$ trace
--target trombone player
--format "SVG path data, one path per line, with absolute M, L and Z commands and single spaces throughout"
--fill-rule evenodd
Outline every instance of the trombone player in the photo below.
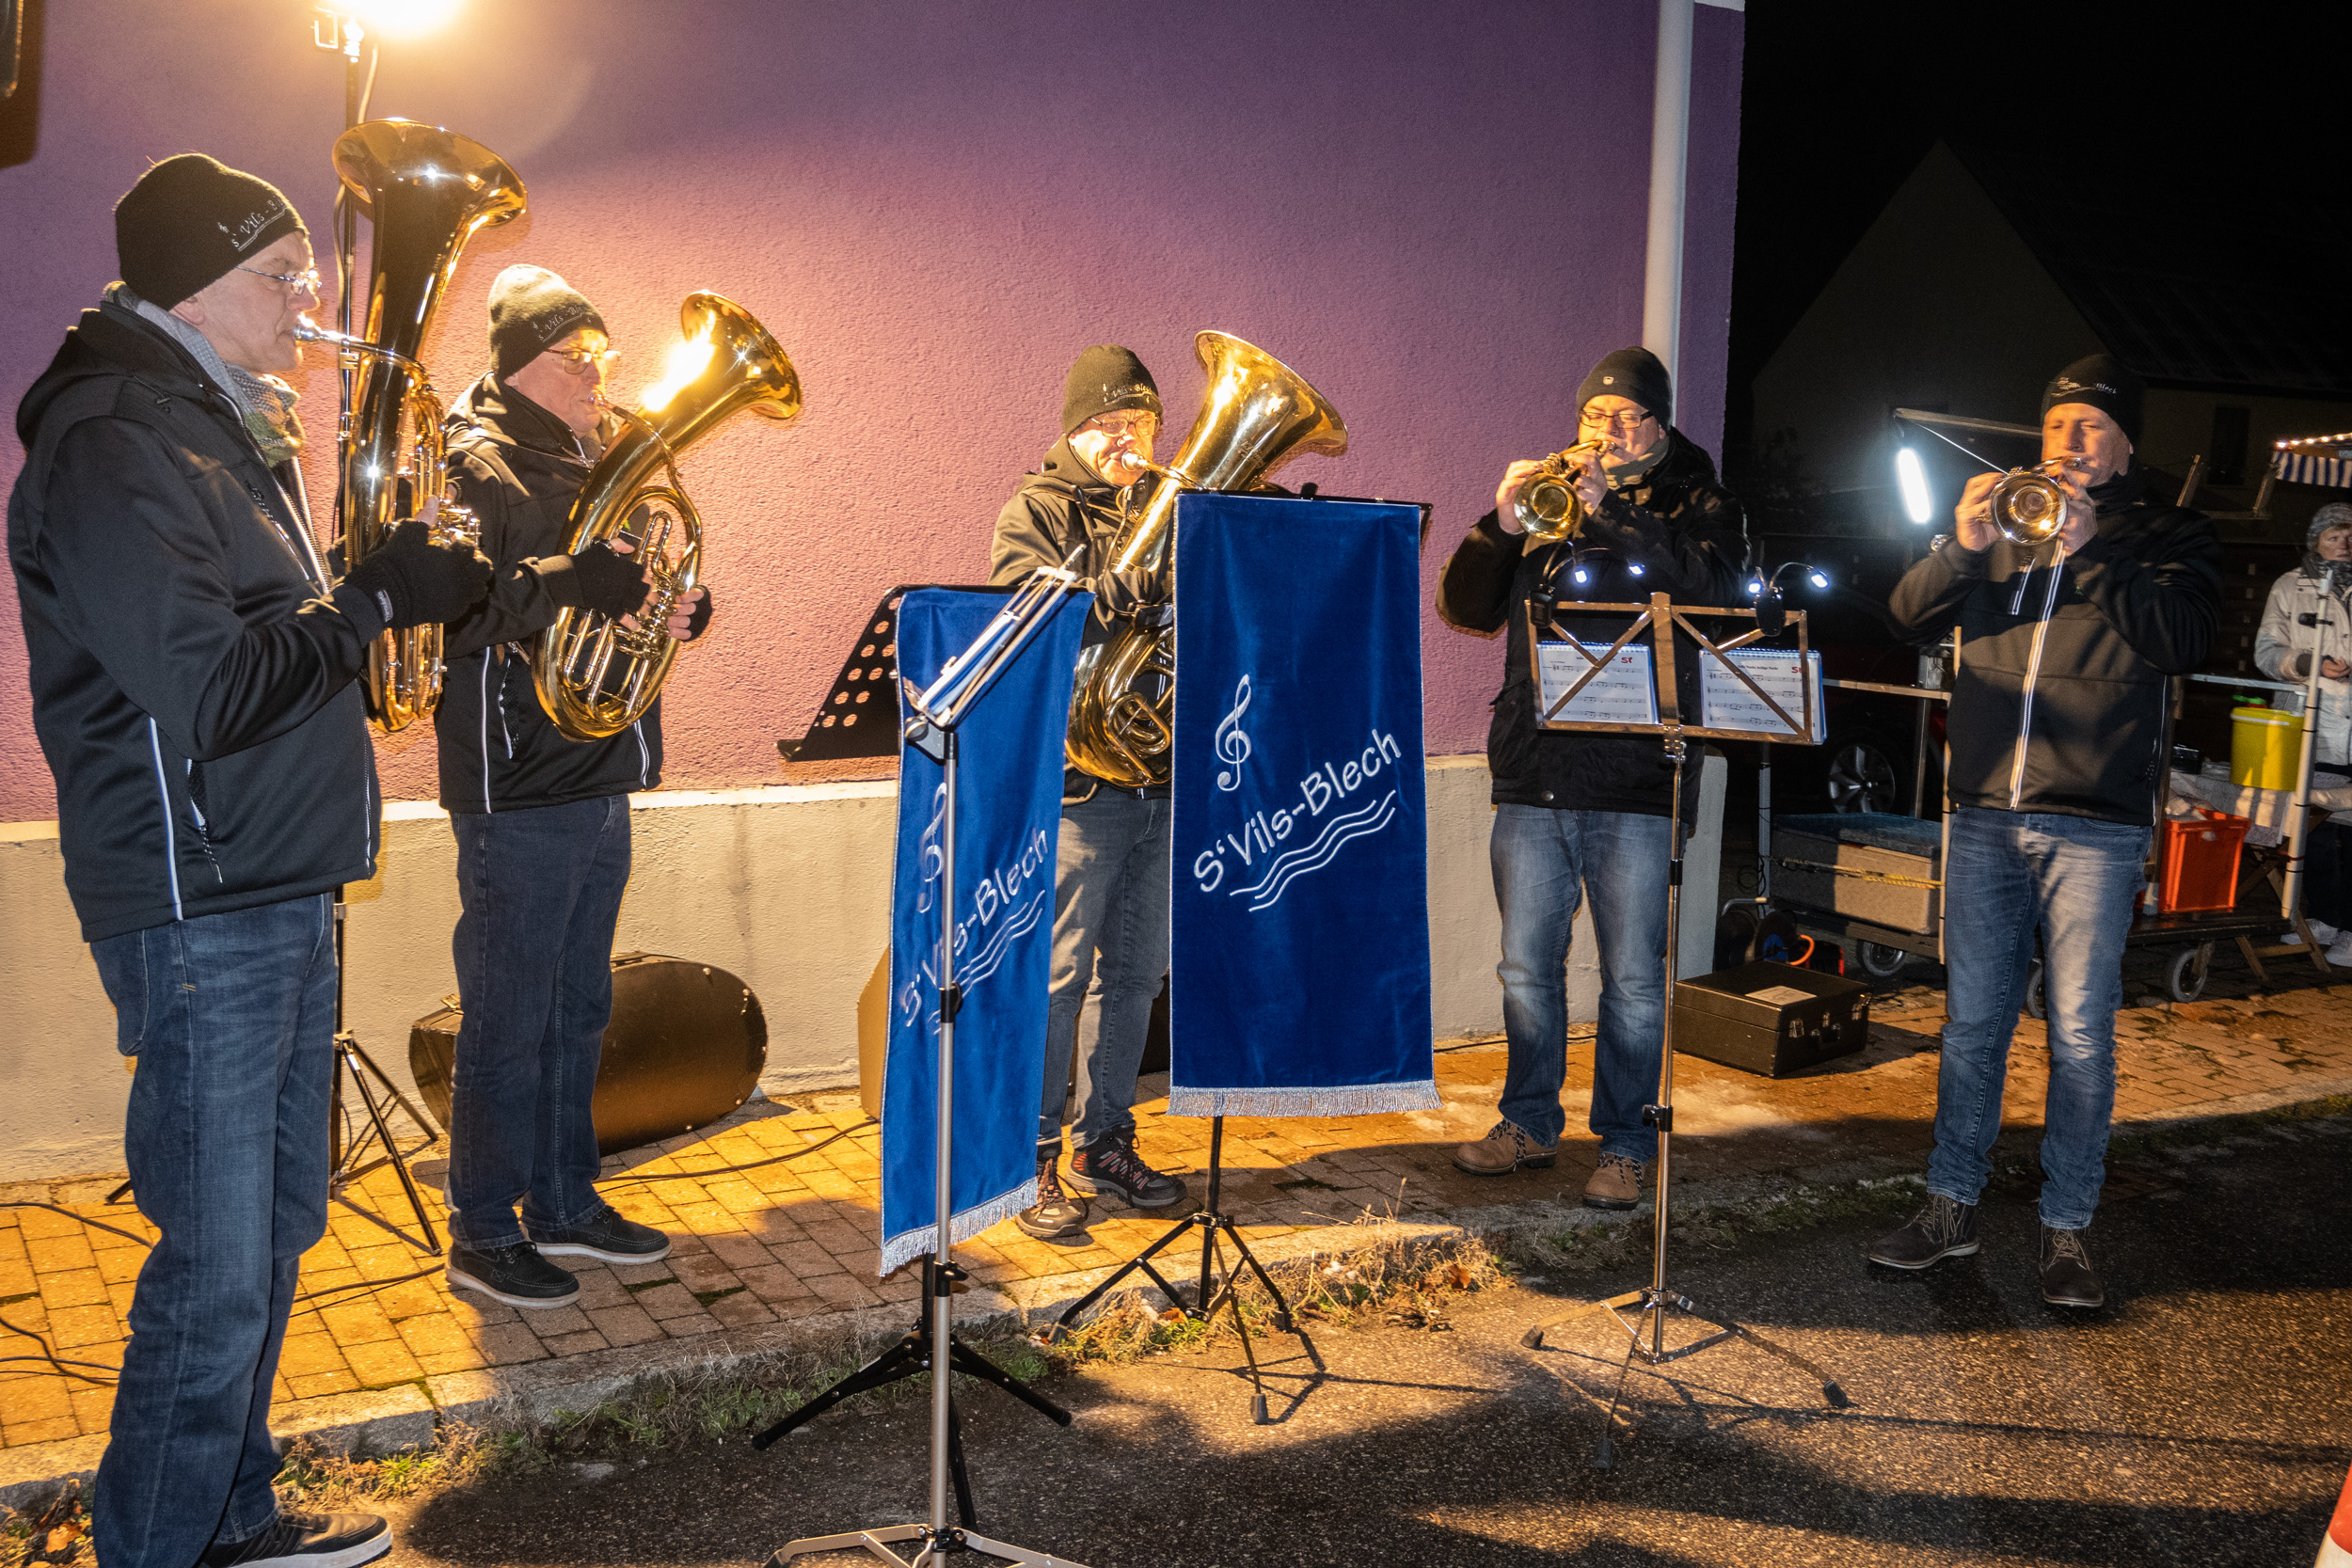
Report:
M 1085 1236 L 1089 1196 L 1114 1196 L 1136 1209 L 1167 1209 L 1184 1196 L 1182 1180 L 1152 1169 L 1135 1150 L 1132 1107 L 1152 1007 L 1169 964 L 1170 800 L 1168 784 L 1127 787 L 1068 767 L 1058 844 L 1047 1035 L 1037 1153 L 1040 1201 L 1015 1218 L 1029 1236 L 1062 1243 Z M 1122 519 L 1118 493 L 1149 471 L 1163 408 L 1150 372 L 1130 349 L 1109 344 L 1087 348 L 1066 376 L 1061 438 L 1001 510 L 992 547 L 991 582 L 1018 583 L 1040 566 L 1059 567 L 1084 546 L 1085 587 L 1097 596 L 1085 642 L 1104 641 L 1121 616 L 1150 613 L 1171 601 L 1168 567 L 1114 574 L 1108 568 Z M 1061 1119 L 1074 1049 L 1078 1063 L 1077 1118 L 1073 1128 L 1070 1189 L 1060 1180 Z
M 578 1297 L 578 1281 L 548 1256 L 579 1256 L 613 1263 L 648 1262 L 668 1256 L 668 1237 L 611 1210 L 595 1189 L 600 1162 L 590 1105 L 610 1010 L 612 941 L 630 867 L 629 792 L 658 787 L 662 752 L 658 703 L 642 720 L 603 741 L 575 742 L 559 732 L 539 703 L 526 643 L 571 607 L 624 617 L 644 605 L 649 581 L 626 543 L 564 553 L 572 506 L 611 434 L 604 378 L 615 357 L 598 309 L 552 271 L 517 264 L 494 279 L 487 308 L 492 369 L 457 399 L 447 424 L 452 490 L 481 519 L 482 547 L 497 570 L 488 598 L 447 628 L 444 695 L 435 713 L 441 798 L 456 840 L 461 914 L 452 941 L 463 1015 L 454 1053 L 448 1188 L 451 1284 L 519 1308 L 556 1308 Z M 665 626 L 681 642 L 702 635 L 711 615 L 711 597 L 700 587 L 686 594 Z
M 2169 680 L 2202 664 L 2218 623 L 2221 547 L 2203 515 L 2151 498 L 2152 476 L 2136 459 L 2144 392 L 2138 376 L 2104 353 L 2073 362 L 2050 380 L 2042 399 L 2042 458 L 2053 480 L 2004 523 L 1990 504 L 2008 481 L 1988 473 L 1968 482 L 1955 513 L 1956 536 L 1908 571 L 1891 597 L 1891 622 L 1915 643 L 1930 646 L 1957 626 L 1963 649 L 1948 718 L 1949 847 L 1945 869 L 1948 990 L 1926 1203 L 1914 1218 L 1869 1247 L 1873 1261 L 1910 1271 L 1979 1250 L 1977 1209 L 1998 1132 L 2008 1056 L 2039 934 L 2045 963 L 2050 1067 L 2042 1149 L 2040 1289 L 2049 1304 L 2099 1307 L 2105 1288 L 2084 1243 L 2100 1194 L 2114 1091 L 2113 1019 L 2122 1000 L 2121 958 L 2150 846 Z
M 1718 480 L 1709 455 L 1672 426 L 1672 386 L 1663 365 L 1644 348 L 1626 348 L 1603 357 L 1577 389 L 1580 457 L 1569 526 L 1534 537 L 1523 519 L 1522 495 L 1547 481 L 1544 463 L 1517 461 L 1505 469 L 1491 512 L 1478 520 L 1444 567 L 1436 607 L 1450 626 L 1481 636 L 1506 632 L 1505 672 L 1487 741 L 1495 813 L 1489 858 L 1503 927 L 1501 967 L 1509 1058 L 1497 1122 L 1485 1138 L 1458 1146 L 1453 1163 L 1469 1175 L 1500 1177 L 1554 1164 L 1565 1120 L 1560 1098 L 1565 1073 L 1565 963 L 1579 904 L 1590 900 L 1602 977 L 1589 1127 L 1600 1143 L 1582 1197 L 1587 1207 L 1627 1211 L 1637 1206 L 1657 1134 L 1641 1117 L 1659 1077 L 1665 1016 L 1664 962 L 1673 772 L 1656 737 L 1544 731 L 1529 666 L 1527 604 L 1581 597 L 1623 604 L 1663 592 L 1678 602 L 1734 604 L 1746 555 L 1740 503 Z M 1580 639 L 1610 642 L 1626 629 L 1627 616 L 1571 616 Z M 1685 711 L 1697 712 L 1695 672 L 1686 672 Z M 1686 826 L 1696 811 L 1697 790 L 1683 793 Z

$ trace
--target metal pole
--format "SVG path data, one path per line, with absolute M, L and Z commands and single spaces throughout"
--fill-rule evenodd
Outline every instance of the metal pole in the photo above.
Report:
M 1654 1261 L 1650 1308 L 1653 1361 L 1663 1357 L 1662 1337 L 1666 1309 L 1666 1275 L 1674 1073 L 1674 999 L 1685 844 L 1680 811 L 1686 749 L 1678 736 L 1668 739 L 1667 750 L 1674 768 L 1671 795 L 1668 919 L 1665 957 L 1665 1004 L 1661 1045 L 1658 1108 L 1658 1165 L 1655 1202 Z
M 1692 61 L 1694 26 L 1694 0 L 1659 0 L 1659 31 L 1654 98 L 1643 332 L 1643 341 L 1662 363 L 1672 383 L 1677 378 Z
M 929 1556 L 936 1553 L 948 1529 L 951 1278 L 947 1273 L 952 1249 L 951 1186 L 954 1020 L 961 999 L 954 978 L 956 840 L 959 743 L 956 729 L 943 730 L 946 807 L 942 836 L 941 1029 L 937 1072 L 934 1266 L 933 1270 L 932 1429 Z
M 2296 793 L 2287 821 L 2288 863 L 2281 892 L 2281 916 L 2292 920 L 2299 911 L 2307 860 L 2311 785 L 2316 754 L 2320 673 L 2331 596 L 2329 590 L 2336 568 L 2331 565 L 2323 573 L 2312 626 L 2313 638 L 2305 689 Z

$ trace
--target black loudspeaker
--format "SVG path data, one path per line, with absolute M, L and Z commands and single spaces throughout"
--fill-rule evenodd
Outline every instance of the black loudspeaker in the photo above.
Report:
M 705 1127 L 741 1105 L 753 1091 L 765 1066 L 767 1035 L 763 1010 L 750 988 L 726 971 L 661 955 L 628 953 L 612 958 L 613 1006 L 594 1092 L 592 1114 L 601 1153 L 609 1155 Z M 409 1047 L 410 1064 L 426 1109 L 448 1129 L 453 1057 L 461 1012 L 448 1006 L 414 1023 Z

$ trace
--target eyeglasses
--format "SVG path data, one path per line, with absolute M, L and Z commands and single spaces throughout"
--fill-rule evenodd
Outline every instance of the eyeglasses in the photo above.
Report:
M 1613 414 L 1598 413 L 1587 410 L 1581 415 L 1581 423 L 1591 427 L 1631 432 L 1653 417 L 1645 411 L 1623 411 Z
M 1156 430 L 1158 417 L 1148 412 L 1137 412 L 1124 415 L 1109 414 L 1095 417 L 1089 424 L 1107 435 L 1136 439 L 1146 438 Z
M 314 296 L 321 294 L 322 274 L 314 267 L 294 274 L 278 274 L 247 267 L 239 267 L 234 270 L 274 280 L 293 293 L 307 293 Z
M 576 349 L 561 353 L 557 356 L 567 372 L 576 376 L 587 374 L 591 363 L 609 372 L 621 357 L 621 351 L 614 349 L 593 351 Z

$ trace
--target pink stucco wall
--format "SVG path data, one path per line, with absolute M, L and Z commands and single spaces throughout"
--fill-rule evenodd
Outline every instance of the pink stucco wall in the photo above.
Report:
M 1344 413 L 1354 439 L 1346 459 L 1302 459 L 1285 476 L 1344 493 L 1435 501 L 1426 579 L 1487 501 L 1502 465 L 1564 442 L 1574 386 L 1595 356 L 1639 337 L 1655 12 L 1651 0 L 1541 0 L 1432 6 L 1424 0 L 1220 0 L 1141 8 L 1090 2 L 472 0 L 456 29 L 421 44 L 387 43 L 372 109 L 458 128 L 507 156 L 529 183 L 530 215 L 475 241 L 427 356 L 446 393 L 483 369 L 483 294 L 497 269 L 523 259 L 556 268 L 598 302 L 628 358 L 617 380 L 627 392 L 657 370 L 686 290 L 716 288 L 756 312 L 803 374 L 808 412 L 790 428 L 742 420 L 692 452 L 687 475 L 712 529 L 707 553 L 723 619 L 674 676 L 666 707 L 672 786 L 727 787 L 781 779 L 772 738 L 803 728 L 860 615 L 893 581 L 979 579 L 999 502 L 1055 438 L 1062 372 L 1084 344 L 1125 341 L 1155 369 L 1179 439 L 1200 392 L 1189 339 L 1209 325 L 1255 341 L 1308 375 Z M 0 174 L 0 405 L 11 410 L 74 316 L 114 275 L 110 205 L 149 160 L 196 148 L 279 182 L 326 244 L 332 190 L 326 148 L 342 122 L 340 64 L 312 47 L 301 0 L 49 0 L 41 31 L 36 152 Z M 1711 450 L 1721 431 L 1742 18 L 1699 6 L 1680 424 Z M 1448 631 L 1427 616 L 1427 737 L 1433 753 L 1478 751 L 1501 648 Z M 0 821 L 54 815 L 52 784 L 34 742 L 11 590 L 0 588 Z M 389 799 L 433 795 L 432 736 L 424 725 L 380 743 Z M 310 382 L 314 436 L 331 433 L 331 375 Z M 0 483 L 13 483 L 22 451 L 0 442 Z

